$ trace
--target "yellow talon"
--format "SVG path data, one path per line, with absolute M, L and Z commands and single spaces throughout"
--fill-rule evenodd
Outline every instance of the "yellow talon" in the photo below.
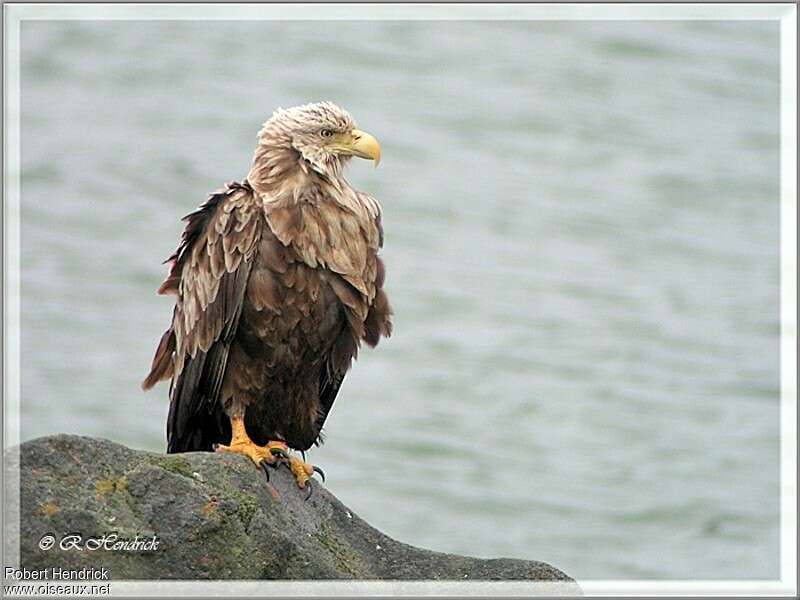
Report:
M 294 456 L 288 455 L 288 445 L 282 441 L 269 441 L 265 446 L 259 446 L 252 441 L 246 432 L 243 418 L 231 418 L 232 437 L 229 445 L 218 444 L 213 448 L 218 452 L 229 452 L 242 454 L 250 458 L 257 467 L 263 464 L 276 465 L 282 461 L 287 463 L 299 487 L 311 491 L 309 482 L 314 472 L 318 472 L 324 481 L 325 476 L 322 470 Z M 269 473 L 265 471 L 269 479 Z
M 288 460 L 289 467 L 295 477 L 297 484 L 301 489 L 305 488 L 307 482 L 314 471 L 313 466 L 296 457 L 292 456 Z
M 260 446 L 256 444 L 251 440 L 246 432 L 242 418 L 231 418 L 232 432 L 232 438 L 229 445 L 225 445 L 219 444 L 215 447 L 215 451 L 222 452 L 229 452 L 241 454 L 247 456 L 258 466 L 263 462 L 272 465 L 276 464 L 280 459 L 280 453 L 286 454 L 287 447 L 284 442 L 276 441 L 270 441 L 265 446 Z M 274 450 L 281 450 L 275 454 Z

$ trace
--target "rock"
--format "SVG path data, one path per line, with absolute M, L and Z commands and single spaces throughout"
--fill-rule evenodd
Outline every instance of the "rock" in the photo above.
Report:
M 541 562 L 511 559 L 481 559 L 423 550 L 395 541 L 370 526 L 319 484 L 307 502 L 286 468 L 272 469 L 270 481 L 243 456 L 199 452 L 169 455 L 133 450 L 110 441 L 71 435 L 59 435 L 29 441 L 20 446 L 21 476 L 21 532 L 20 566 L 30 570 L 58 567 L 70 569 L 105 568 L 112 579 L 276 579 L 516 580 L 573 581 L 560 570 Z M 60 547 L 65 542 L 87 547 L 104 544 L 93 550 Z M 52 534 L 54 545 L 48 549 L 47 539 L 40 542 L 45 534 Z

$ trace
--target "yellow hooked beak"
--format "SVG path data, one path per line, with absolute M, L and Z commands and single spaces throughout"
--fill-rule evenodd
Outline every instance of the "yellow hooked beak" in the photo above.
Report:
M 380 161 L 381 151 L 379 143 L 373 136 L 363 131 L 356 129 L 352 129 L 349 133 L 341 134 L 340 139 L 335 141 L 331 148 L 341 153 L 373 160 L 376 168 Z

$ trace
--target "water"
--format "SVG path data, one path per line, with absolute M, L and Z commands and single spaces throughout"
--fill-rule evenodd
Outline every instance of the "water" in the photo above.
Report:
M 383 144 L 384 161 L 376 171 L 363 161 L 352 166 L 349 179 L 381 200 L 384 210 L 388 288 L 396 313 L 395 335 L 374 351 L 364 351 L 345 383 L 327 425 L 327 444 L 309 455 L 328 472 L 330 489 L 376 527 L 406 542 L 442 551 L 546 560 L 580 579 L 778 577 L 779 274 L 778 217 L 778 27 L 775 22 L 27 22 L 22 29 L 23 439 L 62 431 L 101 436 L 155 452 L 164 448 L 167 385 L 145 395 L 138 389 L 171 311 L 171 300 L 155 294 L 181 229 L 179 219 L 225 182 L 245 176 L 259 127 L 275 107 L 329 98 L 345 107 Z

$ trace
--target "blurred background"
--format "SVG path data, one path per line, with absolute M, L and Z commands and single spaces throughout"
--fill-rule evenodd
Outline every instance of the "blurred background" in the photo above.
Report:
M 22 438 L 66 431 L 109 438 L 137 448 L 164 451 L 168 384 L 145 395 L 139 388 L 160 335 L 169 323 L 173 298 L 155 295 L 181 231 L 180 219 L 225 182 L 246 176 L 260 125 L 278 107 L 320 100 L 337 101 L 383 143 L 384 161 L 376 171 L 365 161 L 353 161 L 348 179 L 383 203 L 388 291 L 396 312 L 394 337 L 361 354 L 343 387 L 326 426 L 327 444 L 308 457 L 327 471 L 329 488 L 369 523 L 405 542 L 440 551 L 546 560 L 578 579 L 750 579 L 778 577 L 779 321 L 779 42 L 777 22 L 650 21 L 646 22 L 197 22 L 25 21 L 22 26 Z

